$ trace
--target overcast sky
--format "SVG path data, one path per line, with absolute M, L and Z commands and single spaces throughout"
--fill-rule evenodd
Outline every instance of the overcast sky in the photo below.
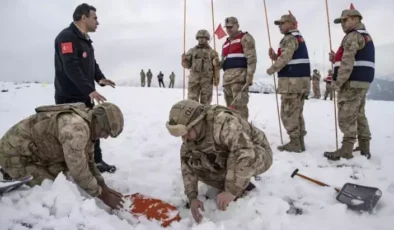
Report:
M 183 49 L 183 0 L 92 0 L 85 2 L 96 7 L 99 23 L 96 33 L 91 34 L 96 54 L 96 59 L 107 78 L 118 80 L 129 78 L 139 81 L 139 70 L 151 68 L 155 78 L 160 70 L 165 74 L 166 82 L 171 71 L 175 72 L 178 83 L 183 75 L 180 59 Z M 86 1 L 72 0 L 0 0 L 0 24 L 2 32 L 0 38 L 0 80 L 10 81 L 29 80 L 52 81 L 54 77 L 54 40 L 58 33 L 71 23 L 73 11 L 77 5 Z M 327 60 L 329 45 L 325 0 L 266 0 L 272 45 L 275 50 L 282 36 L 273 21 L 290 10 L 299 22 L 299 28 L 307 44 L 313 68 L 317 67 L 321 72 L 325 72 L 329 66 Z M 249 32 L 256 40 L 258 63 L 256 78 L 266 78 L 265 71 L 271 63 L 267 56 L 268 40 L 263 0 L 214 0 L 215 29 L 228 16 L 236 16 L 240 23 L 240 29 Z M 390 27 L 394 19 L 392 11 L 394 7 L 394 0 L 357 0 L 352 3 L 365 16 L 363 20 L 377 47 L 376 62 L 377 75 L 394 75 L 394 68 L 391 60 L 394 53 L 394 37 Z M 206 29 L 212 33 L 213 29 L 212 23 L 211 0 L 187 0 L 186 25 L 186 51 L 196 44 L 195 35 L 198 29 Z M 336 50 L 344 35 L 340 26 L 332 23 L 335 18 L 340 16 L 342 10 L 349 7 L 351 0 L 329 0 L 330 20 L 333 50 Z M 216 48 L 221 55 L 221 47 L 225 39 L 216 40 Z

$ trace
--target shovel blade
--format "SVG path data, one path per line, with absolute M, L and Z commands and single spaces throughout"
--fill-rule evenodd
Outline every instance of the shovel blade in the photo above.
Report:
M 369 187 L 350 183 L 346 183 L 342 188 L 338 194 L 336 198 L 338 201 L 345 204 L 351 209 L 359 211 L 372 211 L 381 197 L 382 193 L 380 189 L 373 187 Z

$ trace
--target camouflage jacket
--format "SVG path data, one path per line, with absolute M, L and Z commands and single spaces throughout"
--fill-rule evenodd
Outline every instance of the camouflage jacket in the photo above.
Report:
M 171 81 L 174 81 L 175 79 L 175 74 L 173 73 L 171 73 L 169 77 Z
M 189 50 L 186 55 L 186 57 L 187 69 L 191 69 L 190 70 L 191 75 L 200 74 L 204 74 L 204 77 L 208 77 L 213 78 L 213 70 L 214 72 L 213 59 L 216 57 L 218 57 L 218 53 L 207 44 L 206 46 L 197 45 Z
M 322 76 L 318 73 L 313 73 L 312 78 L 313 81 L 320 81 L 321 77 Z
M 141 71 L 140 73 L 141 79 L 142 80 L 144 80 L 146 76 L 145 77 L 145 73 Z
M 150 79 L 151 79 L 153 75 L 151 71 L 150 73 L 149 70 L 146 74 L 147 78 Z
M 239 114 L 225 107 L 215 105 L 213 106 L 207 106 L 206 115 L 202 122 L 199 136 L 197 140 L 192 142 L 184 140 L 181 149 L 181 167 L 186 196 L 191 200 L 196 199 L 198 191 L 198 181 L 206 177 L 211 178 L 216 176 L 219 180 L 224 173 L 225 177 L 224 190 L 234 195 L 240 195 L 249 182 L 252 176 L 260 174 L 267 169 L 264 168 L 271 166 L 272 162 L 262 162 L 262 153 L 254 150 L 256 144 L 267 150 L 268 154 L 272 154 L 271 148 L 265 135 L 263 132 L 243 119 L 241 119 Z
M 84 104 L 80 103 L 78 107 L 71 108 L 67 105 L 48 106 L 44 106 L 36 108 L 37 113 L 21 121 L 15 125 L 2 137 L 0 149 L 2 156 L 6 158 L 19 158 L 20 162 L 31 163 L 47 168 L 55 164 L 64 163 L 65 167 L 78 185 L 89 194 L 94 197 L 101 193 L 101 188 L 97 182 L 104 182 L 103 178 L 95 165 L 93 156 L 94 148 L 94 143 L 91 138 L 91 131 L 90 126 L 91 118 Z

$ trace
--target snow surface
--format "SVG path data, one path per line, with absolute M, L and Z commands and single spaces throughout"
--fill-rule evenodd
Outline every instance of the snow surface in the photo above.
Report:
M 334 109 L 332 101 L 312 100 L 306 101 L 304 112 L 308 134 L 306 138 L 307 152 L 299 154 L 276 151 L 276 147 L 281 144 L 278 126 L 275 95 L 250 94 L 250 120 L 266 133 L 274 151 L 274 163 L 268 172 L 261 175 L 261 180 L 255 182 L 258 190 L 235 202 L 231 203 L 226 212 L 218 211 L 213 200 L 207 200 L 201 196 L 205 206 L 204 221 L 199 225 L 194 222 L 189 211 L 182 206 L 184 198 L 179 158 L 180 139 L 170 136 L 164 126 L 172 103 L 182 99 L 182 89 L 143 88 L 133 87 L 97 88 L 106 98 L 120 106 L 125 116 L 125 130 L 118 138 L 102 140 L 103 157 L 108 163 L 115 164 L 118 169 L 114 174 L 103 174 L 108 185 L 124 194 L 131 194 L 137 192 L 162 199 L 180 207 L 182 220 L 167 229 L 208 229 L 259 229 L 268 230 L 305 229 L 334 230 L 343 229 L 350 230 L 393 229 L 394 221 L 394 155 L 392 151 L 394 139 L 394 127 L 392 121 L 394 114 L 394 102 L 367 101 L 366 111 L 371 128 L 373 140 L 371 144 L 372 158 L 368 160 L 356 153 L 353 159 L 330 163 L 322 155 L 324 150 L 335 150 L 335 137 L 333 113 Z M 92 199 L 62 174 L 54 181 L 45 181 L 42 185 L 29 189 L 27 185 L 0 198 L 0 230 L 43 229 L 69 230 L 76 229 L 134 230 L 161 229 L 159 222 L 142 219 L 138 220 L 119 218 L 97 199 Z M 3 135 L 13 124 L 32 114 L 37 106 L 54 103 L 54 94 L 53 85 L 0 83 L 0 91 L 8 88 L 9 92 L 0 93 L 0 131 Z M 340 188 L 347 182 L 381 188 L 383 194 L 373 214 L 357 213 L 347 209 L 345 205 L 337 202 L 334 189 L 315 185 L 298 177 L 290 178 L 291 173 L 297 168 L 304 174 Z M 294 205 L 303 210 L 303 215 L 292 215 L 285 213 L 290 207 L 288 200 L 293 200 Z M 208 186 L 200 185 L 200 195 L 208 190 Z M 284 142 L 288 141 L 286 130 L 282 129 Z M 339 144 L 343 135 L 338 129 Z M 219 103 L 224 105 L 224 99 L 221 95 Z M 353 166 L 336 167 L 344 164 Z

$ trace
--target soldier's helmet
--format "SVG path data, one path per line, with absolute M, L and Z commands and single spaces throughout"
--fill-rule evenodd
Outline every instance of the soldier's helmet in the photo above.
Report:
M 204 117 L 204 106 L 196 101 L 187 99 L 186 100 L 182 100 L 173 105 L 170 111 L 169 116 L 169 121 L 167 121 L 166 126 L 169 132 L 172 136 L 179 137 L 184 135 L 195 125 Z
M 119 107 L 114 104 L 108 102 L 104 102 L 104 103 L 98 105 L 93 108 L 93 115 L 98 116 L 102 116 L 100 117 L 105 119 L 98 119 L 98 122 L 102 121 L 100 125 L 104 126 L 102 128 L 108 132 L 111 137 L 116 137 L 121 133 L 122 133 L 124 125 L 124 117 L 122 112 Z
M 198 39 L 200 37 L 204 37 L 208 40 L 210 39 L 210 35 L 208 31 L 204 29 L 200 30 L 199 30 L 196 35 L 196 39 Z

